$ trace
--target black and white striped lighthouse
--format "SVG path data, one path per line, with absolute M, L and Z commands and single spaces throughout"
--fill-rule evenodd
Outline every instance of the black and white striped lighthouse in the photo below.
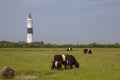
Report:
M 32 43 L 33 41 L 33 22 L 31 14 L 30 13 L 27 19 L 27 43 Z

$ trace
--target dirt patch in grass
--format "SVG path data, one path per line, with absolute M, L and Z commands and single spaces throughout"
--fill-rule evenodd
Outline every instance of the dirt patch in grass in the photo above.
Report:
M 34 75 L 17 75 L 16 78 L 19 79 L 34 79 L 39 77 L 35 75 Z

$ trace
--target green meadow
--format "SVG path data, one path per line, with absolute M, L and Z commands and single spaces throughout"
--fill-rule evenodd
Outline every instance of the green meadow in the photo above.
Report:
M 5 66 L 9 66 L 14 69 L 15 73 L 15 77 L 14 80 L 120 80 L 120 48 L 93 48 L 91 49 L 93 53 L 94 54 L 88 54 L 84 55 L 83 52 L 83 48 L 73 48 L 73 51 L 66 51 L 66 48 L 0 48 L 0 69 Z M 53 60 L 53 56 L 56 54 L 70 54 L 74 56 L 76 58 L 80 65 L 80 68 L 66 69 L 63 68 L 61 71 L 55 70 L 51 70 L 51 61 Z M 2 80 L 1 78 L 0 80 Z

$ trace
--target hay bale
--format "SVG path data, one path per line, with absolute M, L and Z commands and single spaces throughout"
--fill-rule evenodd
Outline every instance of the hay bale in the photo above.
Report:
M 14 70 L 11 68 L 7 66 L 3 67 L 0 73 L 0 74 L 3 79 L 7 79 L 14 78 Z

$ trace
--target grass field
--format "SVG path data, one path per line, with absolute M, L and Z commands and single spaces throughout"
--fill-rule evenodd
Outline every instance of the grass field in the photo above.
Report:
M 84 55 L 83 53 L 83 49 L 81 48 L 73 48 L 73 51 L 66 51 L 66 49 L 64 48 L 0 48 L 0 69 L 5 66 L 9 66 L 15 70 L 15 78 L 14 80 L 53 80 L 120 80 L 120 48 L 92 48 L 93 53 L 92 55 L 88 54 Z M 66 69 L 68 70 L 63 69 L 62 71 L 52 70 L 51 69 L 51 61 L 53 60 L 53 56 L 56 54 L 71 54 L 75 56 L 80 65 L 80 68 Z

